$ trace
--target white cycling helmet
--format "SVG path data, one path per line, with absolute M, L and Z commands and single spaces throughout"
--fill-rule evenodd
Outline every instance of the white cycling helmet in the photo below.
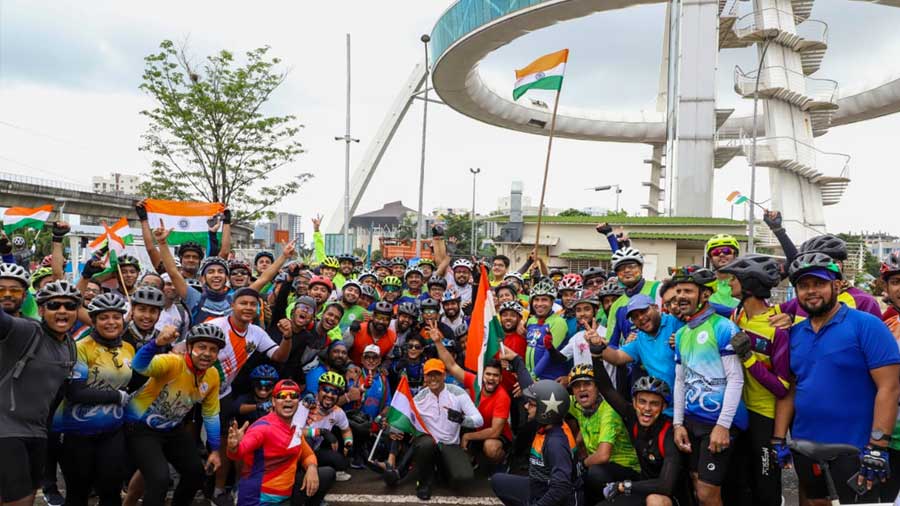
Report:
M 628 247 L 620 249 L 613 253 L 611 260 L 612 260 L 612 266 L 614 271 L 618 269 L 619 266 L 630 262 L 636 263 L 643 266 L 644 262 L 643 256 L 637 248 Z

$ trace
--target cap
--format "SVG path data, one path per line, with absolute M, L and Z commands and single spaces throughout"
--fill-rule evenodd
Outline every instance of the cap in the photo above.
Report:
M 424 365 L 424 374 L 428 374 L 432 372 L 438 372 L 445 373 L 446 369 L 444 363 L 439 359 L 432 358 L 426 361 Z
M 316 304 L 315 299 L 309 296 L 302 296 L 296 299 L 296 307 L 303 307 L 310 313 L 315 313 Z
M 363 351 L 363 355 L 367 354 L 372 353 L 376 354 L 380 356 L 381 355 L 381 351 L 378 345 L 374 344 L 370 344 L 365 347 Z
M 799 279 L 807 276 L 811 276 L 828 281 L 832 281 L 837 279 L 837 275 L 833 271 L 823 268 L 814 268 L 816 269 L 811 269 L 801 274 L 798 278 Z
M 654 304 L 653 300 L 648 296 L 644 294 L 637 294 L 630 299 L 627 305 L 626 312 L 626 316 L 630 315 L 634 311 L 647 309 Z
M 255 297 L 253 298 L 259 299 L 260 295 L 258 291 L 252 288 L 248 287 L 243 287 L 234 292 L 232 300 L 236 300 L 241 297 L 246 296 Z
M 273 390 L 273 397 L 282 391 L 292 391 L 297 393 L 298 395 L 302 393 L 300 388 L 298 384 L 294 381 L 290 379 L 285 379 L 277 382 Z

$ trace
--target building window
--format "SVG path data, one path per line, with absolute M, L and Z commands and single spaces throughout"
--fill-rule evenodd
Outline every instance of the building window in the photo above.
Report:
M 590 267 L 601 267 L 607 271 L 612 267 L 609 261 L 582 259 L 570 259 L 568 262 L 568 272 L 576 273 L 580 273 L 584 270 Z

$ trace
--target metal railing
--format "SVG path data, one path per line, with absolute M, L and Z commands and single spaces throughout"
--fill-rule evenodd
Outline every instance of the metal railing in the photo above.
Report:
M 828 176 L 848 177 L 851 157 L 847 154 L 821 151 L 813 146 L 788 136 L 757 138 L 758 149 L 757 154 L 757 165 L 782 162 L 794 162 L 813 170 L 821 175 Z
M 836 105 L 839 89 L 838 82 L 830 79 L 813 78 L 806 76 L 801 72 L 795 71 L 782 66 L 771 66 L 762 68 L 759 80 L 759 90 L 783 89 L 788 92 L 795 92 L 816 102 Z M 739 66 L 735 66 L 734 73 L 735 90 L 741 95 L 747 97 L 753 97 L 756 88 L 757 71 L 746 72 Z
M 4 172 L 0 172 L 0 181 L 6 181 L 45 187 L 92 193 L 93 189 L 89 187 L 55 180 L 50 180 L 34 177 L 15 174 Z
M 775 8 L 765 8 L 742 16 L 735 21 L 734 28 L 735 33 L 738 37 L 742 38 L 759 31 L 765 31 L 764 38 L 774 38 L 780 33 L 787 33 L 795 35 L 805 40 L 817 42 L 827 45 L 828 25 L 824 21 L 812 19 L 804 19 L 789 12 Z M 793 19 L 794 30 L 782 30 L 780 20 L 782 16 Z

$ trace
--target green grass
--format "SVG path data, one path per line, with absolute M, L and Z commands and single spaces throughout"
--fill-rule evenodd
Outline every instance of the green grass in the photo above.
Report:
M 559 258 L 570 260 L 597 260 L 601 261 L 610 260 L 612 253 L 608 251 L 567 251 L 559 255 Z
M 633 239 L 656 240 L 687 240 L 706 241 L 712 236 L 708 234 L 671 233 L 659 232 L 661 233 L 651 232 L 629 232 L 628 236 Z M 732 234 L 739 242 L 745 242 L 749 239 L 746 235 Z

